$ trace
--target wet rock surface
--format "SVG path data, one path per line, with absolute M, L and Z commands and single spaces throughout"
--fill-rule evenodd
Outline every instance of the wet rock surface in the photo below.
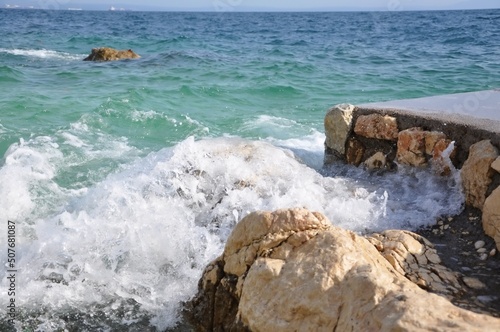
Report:
M 111 61 L 127 59 L 134 59 L 141 57 L 136 53 L 130 49 L 126 50 L 117 50 L 112 48 L 106 47 L 101 47 L 99 48 L 93 48 L 91 52 L 87 57 L 82 60 L 85 61 Z

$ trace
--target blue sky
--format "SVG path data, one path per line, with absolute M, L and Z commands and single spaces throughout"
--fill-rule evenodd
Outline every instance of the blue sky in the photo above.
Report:
M 133 9 L 164 10 L 202 10 L 225 11 L 270 10 L 404 10 L 427 9 L 465 9 L 500 8 L 500 0 L 334 0 L 298 0 L 288 1 L 254 0 L 173 0 L 169 1 L 153 0 L 0 0 L 1 7 L 7 4 L 25 6 L 33 6 L 37 8 L 58 8 L 63 9 L 79 7 L 101 9 L 106 9 L 112 6 L 119 8 Z

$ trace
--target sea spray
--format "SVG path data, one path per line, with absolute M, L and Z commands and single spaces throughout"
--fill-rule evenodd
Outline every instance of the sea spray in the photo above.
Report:
M 434 222 L 437 215 L 457 213 L 460 208 L 460 193 L 445 180 L 432 176 L 429 172 L 404 169 L 400 172 L 383 176 L 367 174 L 360 170 L 346 166 L 341 175 L 324 176 L 300 161 L 292 151 L 263 141 L 255 141 L 232 137 L 197 140 L 191 137 L 171 148 L 166 148 L 131 162 L 84 191 L 67 191 L 55 201 L 64 200 L 58 208 L 44 209 L 54 212 L 25 224 L 23 233 L 19 234 L 19 276 L 17 282 L 22 295 L 18 297 L 18 306 L 26 324 L 67 327 L 75 325 L 90 327 L 100 324 L 111 329 L 121 326 L 156 326 L 159 330 L 174 326 L 179 321 L 181 304 L 194 295 L 201 272 L 208 262 L 221 253 L 226 239 L 236 222 L 252 211 L 296 207 L 303 207 L 324 213 L 334 224 L 360 232 L 392 228 L 413 228 Z M 45 139 L 35 141 L 54 150 L 40 150 L 25 143 L 13 146 L 8 156 L 38 150 L 40 170 L 39 181 L 53 176 L 55 162 L 48 164 L 42 160 L 61 157 L 57 146 Z M 56 195 L 41 195 L 35 199 L 43 212 L 45 205 L 53 205 Z M 24 176 L 15 179 L 23 186 L 34 179 Z M 64 192 L 64 188 L 55 188 L 53 192 Z M 3 274 L 2 285 L 8 282 Z M 14 205 L 15 209 L 22 209 L 21 205 Z M 333 170 L 322 170 L 326 175 Z M 53 181 L 48 187 L 57 186 Z

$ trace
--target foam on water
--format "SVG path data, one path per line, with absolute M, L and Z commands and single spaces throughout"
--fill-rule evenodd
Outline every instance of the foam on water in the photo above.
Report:
M 18 223 L 18 289 L 22 290 L 17 300 L 24 323 L 45 330 L 75 326 L 88 329 L 96 326 L 110 330 L 129 327 L 145 328 L 151 324 L 159 329 L 171 328 L 178 322 L 181 303 L 194 295 L 198 279 L 207 263 L 222 252 L 225 241 L 236 222 L 252 211 L 294 207 L 304 207 L 324 213 L 335 224 L 360 232 L 390 228 L 413 228 L 434 222 L 437 215 L 458 213 L 461 207 L 462 197 L 454 179 L 439 179 L 423 171 L 404 169 L 400 173 L 383 176 L 367 175 L 361 170 L 341 166 L 321 171 L 334 176 L 324 176 L 307 165 L 317 165 L 323 138 L 316 132 L 301 141 L 296 139 L 270 142 L 245 140 L 240 138 L 186 139 L 172 148 L 166 148 L 141 158 L 129 154 L 129 161 L 104 178 L 95 180 L 93 185 L 75 187 L 59 184 L 57 177 L 69 160 L 75 161 L 74 167 L 78 167 L 72 148 L 77 147 L 86 151 L 82 158 L 105 158 L 91 154 L 94 148 L 104 152 L 105 142 L 90 139 L 86 126 L 80 120 L 70 130 L 58 132 L 55 137 L 37 137 L 11 146 L 0 171 L 1 194 L 0 213 Z M 6 306 L 6 275 L 2 270 L 0 306 Z M 132 149 L 124 141 L 106 143 L 125 154 Z M 303 151 L 300 158 L 282 146 L 296 146 L 296 151 Z M 109 142 L 117 138 L 105 137 Z
M 21 56 L 29 57 L 33 58 L 50 59 L 73 60 L 81 60 L 87 55 L 81 54 L 73 54 L 65 52 L 59 52 L 54 50 L 38 49 L 6 49 L 0 48 L 0 53 L 4 53 Z

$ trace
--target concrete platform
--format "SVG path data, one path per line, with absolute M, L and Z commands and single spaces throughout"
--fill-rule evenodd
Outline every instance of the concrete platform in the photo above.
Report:
M 390 110 L 397 113 L 420 115 L 436 119 L 441 121 L 472 126 L 493 132 L 500 133 L 500 89 L 489 90 L 465 93 L 453 94 L 411 99 L 409 99 L 356 105 L 361 109 Z

